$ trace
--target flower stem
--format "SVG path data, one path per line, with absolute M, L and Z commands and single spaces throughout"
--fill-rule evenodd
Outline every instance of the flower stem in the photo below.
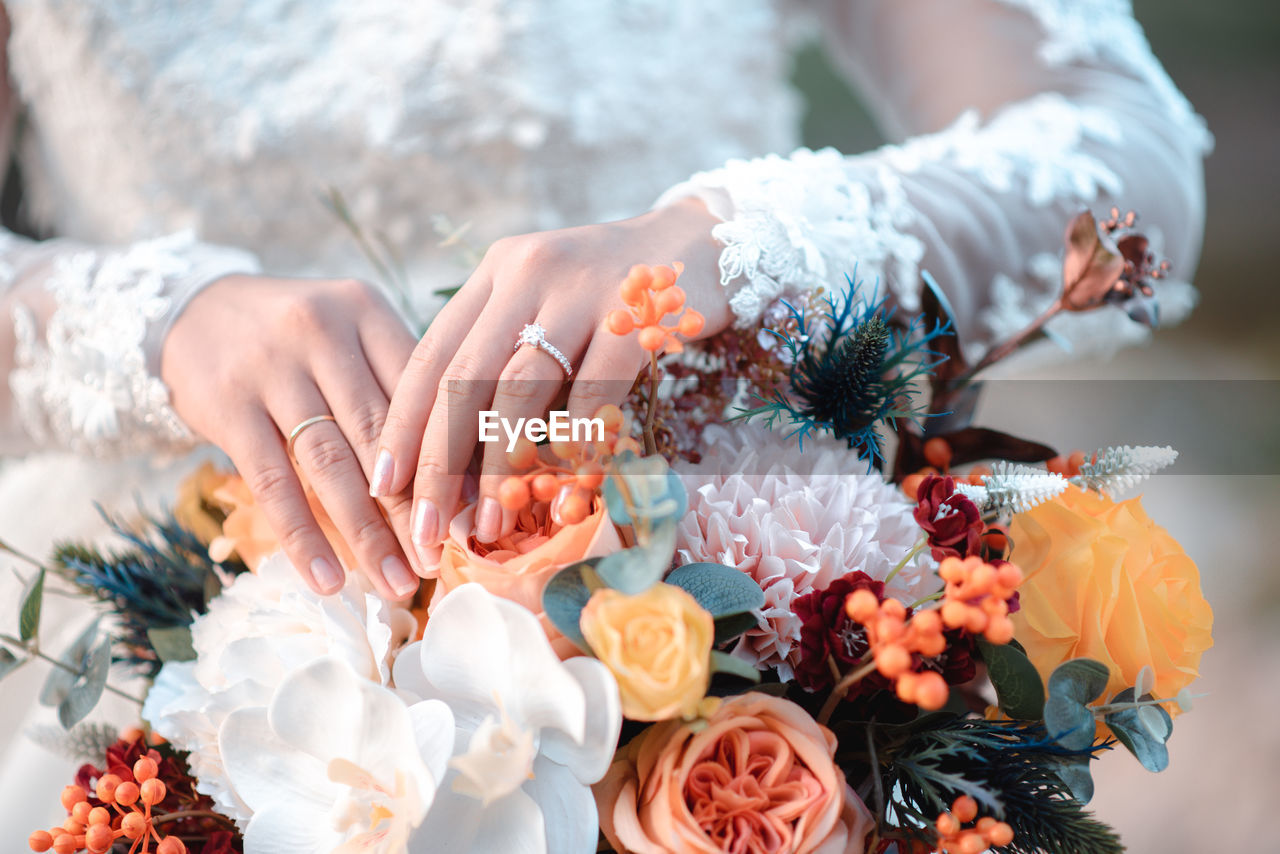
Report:
M 927 535 L 918 540 L 912 548 L 893 568 L 883 581 L 884 585 L 888 585 L 896 576 L 912 559 L 918 555 L 928 542 Z
M 995 363 L 1007 357 L 1031 337 L 1039 332 L 1047 322 L 1065 308 L 1064 304 L 1060 296 L 1046 310 L 1026 327 L 1000 345 L 987 352 L 978 363 L 961 374 L 952 381 L 952 390 L 958 390 L 971 382 L 978 373 Z
M 647 412 L 643 432 L 646 455 L 657 454 L 657 446 L 654 431 L 654 426 L 656 418 L 659 371 L 656 352 L 650 352 L 650 377 Z
M 6 634 L 0 634 L 0 641 L 27 652 L 30 656 L 34 656 L 79 678 L 84 678 L 85 670 L 79 670 L 65 663 L 46 654 L 37 647 L 24 644 L 18 639 Z M 122 698 L 142 706 L 144 702 L 142 699 L 120 690 L 109 684 L 105 684 L 104 689 Z
M 818 723 L 826 725 L 838 704 L 842 701 L 852 686 L 871 673 L 875 671 L 876 667 L 874 660 L 867 662 L 844 676 L 835 686 L 821 709 L 817 718 Z
M 922 605 L 932 601 L 936 601 L 944 597 L 944 591 L 939 591 L 921 598 L 907 607 L 911 610 L 913 610 Z

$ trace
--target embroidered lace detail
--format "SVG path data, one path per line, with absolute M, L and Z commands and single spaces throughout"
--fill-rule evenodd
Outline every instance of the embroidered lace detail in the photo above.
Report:
M 1213 149 L 1213 138 L 1205 123 L 1178 89 L 1151 51 L 1141 25 L 1134 19 L 1130 0 L 998 0 L 1006 5 L 1024 10 L 1038 21 L 1047 36 L 1038 49 L 1039 58 L 1048 65 L 1057 66 L 1075 62 L 1086 63 L 1106 62 L 1123 68 L 1147 83 L 1179 127 L 1191 137 L 1200 153 L 1206 154 Z
M 40 337 L 34 313 L 20 303 L 13 308 L 17 365 L 9 379 L 17 409 L 30 435 L 41 445 L 56 445 L 97 456 L 111 456 L 192 444 L 193 436 L 169 405 L 168 387 L 149 370 L 148 342 L 156 325 L 171 319 L 175 296 L 189 289 L 194 276 L 205 282 L 246 267 L 244 254 L 198 244 L 188 231 L 111 252 L 79 251 L 55 255 L 44 287 L 57 305 Z
M 869 182 L 850 181 L 847 158 L 830 148 L 817 151 L 799 149 L 788 158 L 772 155 L 752 161 L 732 160 L 721 169 L 697 174 L 686 184 L 672 189 L 663 199 L 701 190 L 726 192 L 733 206 L 733 218 L 714 227 L 712 235 L 725 244 L 719 263 L 722 285 L 735 289 L 729 301 L 741 327 L 755 323 L 779 297 L 823 287 L 845 273 L 867 282 L 914 283 L 925 244 L 906 230 L 916 217 L 898 177 L 886 168 L 874 166 Z M 904 291 L 898 294 L 905 304 L 915 299 L 915 294 Z
M 904 173 L 915 173 L 927 165 L 942 164 L 974 176 L 995 193 L 1009 193 L 1024 184 L 1027 202 L 1038 207 L 1065 199 L 1090 201 L 1102 191 L 1115 195 L 1122 191 L 1122 181 L 1101 159 L 1084 150 L 1089 141 L 1116 147 L 1123 139 L 1119 125 L 1109 111 L 1075 104 L 1058 93 L 1046 93 L 1013 105 L 982 126 L 977 111 L 967 111 L 945 131 L 913 138 L 902 144 L 881 149 L 888 164 Z

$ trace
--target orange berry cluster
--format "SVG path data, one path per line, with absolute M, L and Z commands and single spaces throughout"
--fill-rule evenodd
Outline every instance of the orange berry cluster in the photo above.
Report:
M 868 644 L 877 671 L 895 683 L 896 694 L 903 702 L 912 703 L 926 710 L 941 709 L 946 703 L 950 691 L 941 674 L 931 670 L 917 672 L 912 669 L 914 652 L 928 658 L 942 654 L 947 646 L 938 610 L 925 610 L 908 617 L 906 607 L 897 599 L 887 598 L 881 603 L 870 590 L 862 589 L 849 594 L 845 602 L 846 614 L 865 628 Z
M 950 810 L 939 815 L 935 825 L 939 838 L 933 849 L 940 854 L 979 854 L 991 847 L 1002 847 L 1010 845 L 1015 835 L 1010 825 L 988 816 L 977 820 L 973 827 L 965 828 L 961 826 L 977 819 L 978 805 L 971 796 L 963 795 L 954 801 Z
M 70 815 L 62 826 L 33 832 L 28 839 L 30 850 L 37 852 L 53 851 L 57 854 L 72 854 L 83 850 L 93 854 L 106 854 L 121 836 L 132 841 L 129 853 L 149 854 L 152 840 L 156 843 L 155 854 L 185 854 L 187 848 L 177 836 L 162 837 L 153 824 L 152 807 L 164 800 L 168 791 L 163 781 L 158 778 L 159 768 L 157 759 L 149 755 L 138 759 L 133 766 L 134 781 L 126 781 L 114 774 L 103 775 L 96 783 L 96 796 L 106 806 L 92 806 L 83 788 L 75 785 L 65 786 L 60 799 Z
M 609 314 L 606 321 L 607 328 L 616 335 L 627 335 L 639 328 L 639 344 L 652 354 L 662 350 L 673 353 L 682 351 L 683 345 L 676 334 L 691 338 L 701 333 L 705 321 L 700 313 L 692 309 L 685 309 L 686 294 L 675 282 L 684 269 L 678 261 L 673 267 L 634 265 L 620 287 L 621 298 L 628 308 L 616 310 Z M 663 316 L 679 314 L 683 309 L 683 314 L 671 325 L 663 325 Z
M 939 567 L 939 576 L 946 582 L 943 603 L 940 609 L 942 620 L 949 629 L 962 628 L 974 635 L 982 634 L 992 644 L 1006 644 L 1014 637 L 1013 625 L 1009 617 L 1008 602 L 1023 579 L 1022 571 L 1016 565 L 1006 562 L 997 567 L 975 556 L 962 559 L 952 557 L 944 558 Z
M 950 468 L 953 457 L 953 450 L 950 444 L 945 438 L 935 437 L 926 441 L 923 447 L 923 453 L 928 465 L 903 479 L 901 486 L 905 494 L 913 500 L 917 500 L 919 487 L 926 476 L 951 474 Z M 992 474 L 992 469 L 984 465 L 974 465 L 965 475 L 952 475 L 958 483 L 967 483 L 973 485 L 981 485 L 983 476 Z
M 539 456 L 536 444 L 522 436 L 506 456 L 510 466 L 525 473 L 507 477 L 499 488 L 498 501 L 505 509 L 516 512 L 524 509 L 533 501 L 550 503 L 554 501 L 556 513 L 566 524 L 578 524 L 590 514 L 593 499 L 604 479 L 604 464 L 611 457 L 629 450 L 640 454 L 640 445 L 625 433 L 626 419 L 619 406 L 608 404 L 597 410 L 594 416 L 604 423 L 604 436 L 592 442 L 552 441 L 548 447 L 558 462 L 547 462 Z
M 1080 474 L 1081 467 L 1086 462 L 1086 454 L 1080 450 L 1075 450 L 1069 455 L 1064 457 L 1060 455 L 1049 459 L 1045 464 L 1048 471 L 1052 473 L 1056 473 L 1068 478 L 1074 477 Z

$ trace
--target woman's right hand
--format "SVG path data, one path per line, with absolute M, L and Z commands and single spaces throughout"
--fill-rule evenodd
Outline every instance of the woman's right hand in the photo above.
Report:
M 287 556 L 318 593 L 335 593 L 344 583 L 341 565 L 310 510 L 303 486 L 286 448 L 288 434 L 305 419 L 327 414 L 337 419 L 312 424 L 298 435 L 294 449 L 299 468 L 372 583 L 385 598 L 401 598 L 416 589 L 418 562 L 409 533 L 409 494 L 371 499 L 369 485 L 375 477 L 376 444 L 388 410 L 388 402 L 417 341 L 378 290 L 360 281 L 290 279 L 235 275 L 218 280 L 198 294 L 178 317 L 162 348 L 162 376 L 171 391 L 174 408 L 190 428 L 227 452 L 270 522 Z

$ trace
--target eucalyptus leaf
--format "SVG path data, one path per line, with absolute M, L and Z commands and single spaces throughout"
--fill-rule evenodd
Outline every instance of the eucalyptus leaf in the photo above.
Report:
M 20 610 L 19 621 L 19 636 L 24 643 L 36 637 L 38 632 L 43 600 L 45 573 L 45 569 L 40 569 L 33 582 L 25 594 Z
M 612 521 L 619 526 L 642 527 L 641 523 L 653 526 L 676 521 L 684 515 L 688 505 L 687 492 L 681 479 L 671 469 L 665 459 L 658 455 L 643 457 L 627 452 L 615 460 L 602 486 L 602 492 Z
M 759 671 L 749 663 L 723 652 L 712 650 L 711 655 L 711 666 L 713 671 L 731 674 L 748 680 L 752 682 L 759 682 L 761 677 Z
M 1092 799 L 1094 792 L 1094 783 L 1091 776 L 1089 761 L 1087 756 L 1063 759 L 1055 769 L 1055 773 L 1070 790 L 1074 799 L 1085 805 Z
M 569 566 L 561 570 L 549 580 L 542 594 L 543 608 L 552 624 L 567 638 L 584 651 L 590 652 L 590 648 L 581 632 L 580 623 L 581 612 L 591 597 L 592 590 L 583 571 L 591 571 L 592 567 L 599 562 L 599 558 Z
M 696 601 L 716 619 L 739 614 L 743 614 L 763 608 L 765 601 L 763 590 L 752 577 L 733 567 L 717 563 L 698 562 L 678 567 L 665 578 L 666 583 L 680 587 L 690 593 Z
M 26 659 L 20 659 L 13 654 L 9 649 L 0 647 L 0 679 L 2 679 L 20 666 L 25 663 Z
M 68 730 L 85 718 L 97 704 L 105 688 L 111 661 L 111 638 L 105 637 L 92 652 L 83 676 L 75 680 L 69 694 L 58 706 L 58 718 L 63 727 Z
M 147 635 L 153 649 L 163 663 L 191 661 L 196 659 L 196 653 L 193 647 L 191 629 L 185 625 L 178 627 L 154 627 L 147 630 Z
M 716 619 L 714 625 L 714 641 L 717 645 L 725 643 L 736 638 L 745 632 L 759 625 L 759 620 L 754 613 L 740 613 Z
M 1043 718 L 1045 703 L 1045 689 L 1038 672 L 1024 652 L 1011 646 L 992 644 L 980 637 L 976 643 L 997 693 L 999 707 L 1010 717 L 1019 720 L 1039 720 Z
M 62 654 L 59 660 L 75 672 L 70 672 L 60 667 L 52 668 L 42 688 L 39 700 L 45 706 L 58 706 L 67 698 L 77 679 L 77 674 L 85 669 L 88 663 L 88 655 L 97 637 L 99 620 L 95 619 L 91 622 Z
M 1146 705 L 1118 710 L 1107 714 L 1104 719 L 1114 735 L 1138 760 L 1148 770 L 1154 772 L 1162 771 L 1168 766 L 1169 758 L 1166 743 L 1172 732 L 1172 719 L 1164 709 L 1157 705 Z M 1134 702 L 1134 689 L 1129 688 L 1116 695 L 1111 702 L 1121 704 Z M 1151 694 L 1144 694 L 1142 700 L 1148 701 L 1153 699 Z
M 640 594 L 659 581 L 670 566 L 675 547 L 675 523 L 668 521 L 652 532 L 648 542 L 613 553 L 601 559 L 595 569 L 601 580 L 608 586 L 630 595 Z
M 1091 659 L 1081 658 L 1067 661 L 1057 667 L 1048 680 L 1048 696 L 1044 705 L 1044 718 L 1046 727 L 1051 736 L 1067 749 L 1086 750 L 1092 745 L 1096 727 L 1093 711 L 1087 706 L 1102 694 L 1109 679 L 1109 671 L 1106 665 Z

